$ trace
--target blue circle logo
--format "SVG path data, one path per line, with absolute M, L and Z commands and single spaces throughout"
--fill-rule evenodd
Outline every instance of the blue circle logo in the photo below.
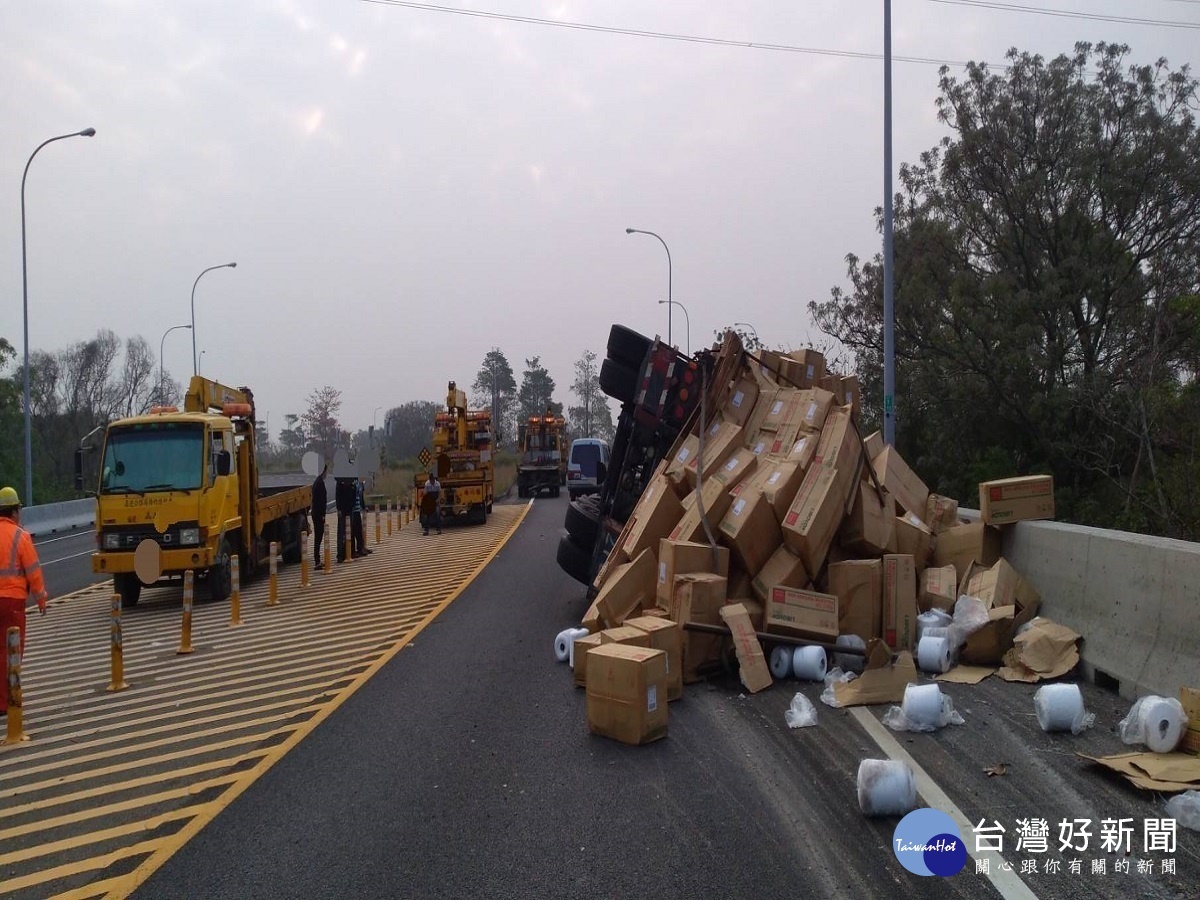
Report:
M 965 844 L 954 821 L 945 813 L 931 808 L 922 808 L 909 813 L 897 824 L 893 837 L 893 851 L 897 859 L 905 869 L 917 875 L 947 877 L 955 875 L 965 867 L 968 855 Z

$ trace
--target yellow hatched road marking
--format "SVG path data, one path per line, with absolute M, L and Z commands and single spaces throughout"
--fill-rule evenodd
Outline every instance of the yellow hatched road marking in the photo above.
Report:
M 95 857 L 62 865 L 20 877 L 0 881 L 0 893 L 7 893 L 34 887 L 87 872 L 106 868 L 124 859 L 149 854 L 159 849 L 166 842 L 165 837 L 142 842 Z
M 191 818 L 203 809 L 206 803 L 190 807 L 183 807 L 143 820 L 116 827 L 89 832 L 72 837 L 37 845 L 22 850 L 0 855 L 0 865 L 7 865 L 80 847 L 131 834 L 139 834 L 154 830 L 166 824 Z

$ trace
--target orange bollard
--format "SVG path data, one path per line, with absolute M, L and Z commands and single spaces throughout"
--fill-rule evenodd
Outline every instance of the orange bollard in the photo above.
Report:
M 271 541 L 269 551 L 269 590 L 267 604 L 269 606 L 273 606 L 278 604 L 278 581 L 277 564 L 278 542 Z
M 323 551 L 324 559 L 323 567 L 326 574 L 330 573 L 331 571 L 332 562 L 330 552 L 330 534 L 328 530 L 324 534 L 324 538 L 323 543 L 324 547 Z
M 353 561 L 352 548 L 352 516 L 348 515 L 345 517 L 344 538 L 344 558 L 347 563 Z
M 14 744 L 29 740 L 23 728 L 23 698 L 21 686 L 21 654 L 20 629 L 14 626 L 7 629 L 6 638 L 6 688 L 8 692 L 7 721 L 5 744 Z
M 123 653 L 123 644 L 121 618 L 121 600 L 120 595 L 114 593 L 111 602 L 111 679 L 107 691 L 114 692 L 125 689 L 129 686 L 124 680 Z
M 306 532 L 301 534 L 301 577 L 300 581 L 301 587 L 307 587 L 309 584 L 309 572 L 307 559 L 308 541 L 308 534 Z
M 378 506 L 374 509 L 375 541 L 376 545 L 381 544 L 381 525 Z
M 386 520 L 387 518 L 387 533 L 388 537 L 391 537 L 393 532 L 393 513 L 392 502 L 390 499 L 388 502 Z
M 231 608 L 230 626 L 236 626 L 241 625 L 240 608 L 241 601 L 240 590 L 240 559 L 238 554 L 234 553 L 231 558 Z
M 177 651 L 177 655 L 191 654 L 195 651 L 191 641 L 192 631 L 192 614 L 194 577 L 193 570 L 189 569 L 184 573 L 183 600 L 183 611 L 181 637 L 180 645 Z

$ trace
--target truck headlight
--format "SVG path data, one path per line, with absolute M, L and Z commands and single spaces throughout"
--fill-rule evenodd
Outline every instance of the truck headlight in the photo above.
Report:
M 120 535 L 116 532 L 105 532 L 103 536 L 103 549 L 108 550 L 117 550 L 120 546 Z
M 199 527 L 180 528 L 179 534 L 180 544 L 186 546 L 194 546 L 199 544 L 200 540 Z

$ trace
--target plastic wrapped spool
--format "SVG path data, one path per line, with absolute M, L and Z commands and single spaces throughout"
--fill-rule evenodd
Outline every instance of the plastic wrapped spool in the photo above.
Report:
M 951 664 L 950 653 L 950 645 L 946 636 L 937 637 L 926 635 L 921 638 L 918 647 L 918 665 L 925 672 L 943 673 L 949 670 Z
M 792 648 L 783 646 L 776 646 L 771 652 L 769 662 L 770 671 L 773 677 L 781 680 L 790 677 L 792 670 Z
M 572 647 L 574 640 L 578 637 L 584 636 L 588 633 L 587 629 L 581 628 L 569 628 L 557 634 L 554 644 L 554 650 L 556 659 L 560 662 L 566 662 L 572 659 Z
M 792 666 L 795 677 L 800 680 L 817 681 L 824 681 L 827 669 L 827 656 L 824 648 L 817 646 L 799 646 L 794 649 L 792 657 Z
M 865 657 L 860 655 L 840 654 L 835 652 L 833 662 L 834 666 L 841 669 L 845 672 L 861 673 L 865 666 Z M 865 651 L 866 643 L 862 637 L 854 634 L 844 634 L 837 637 L 836 646 L 850 648 Z
M 943 699 L 940 687 L 936 684 L 910 684 L 906 686 L 902 704 L 902 713 L 919 730 L 936 727 L 941 724 Z
M 952 616 L 944 610 L 933 608 L 917 616 L 916 621 L 916 640 L 919 645 L 921 637 L 928 633 L 931 628 L 946 628 L 952 621 Z
M 1050 684 L 1042 687 L 1035 693 L 1034 700 L 1035 710 L 1040 727 L 1046 732 L 1067 731 L 1078 733 L 1084 722 L 1085 712 L 1083 700 L 1079 687 L 1075 684 Z
M 914 772 L 905 763 L 893 760 L 864 759 L 860 763 L 857 775 L 858 802 L 862 813 L 869 817 L 892 816 L 904 816 L 916 807 L 916 789 Z
M 1150 750 L 1157 753 L 1170 753 L 1177 747 L 1183 736 L 1186 720 L 1178 701 L 1172 701 L 1159 697 L 1153 697 L 1146 700 L 1138 711 L 1142 726 L 1143 741 Z

